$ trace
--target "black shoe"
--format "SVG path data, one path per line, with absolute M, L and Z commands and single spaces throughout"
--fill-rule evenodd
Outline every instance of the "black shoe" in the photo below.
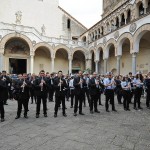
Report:
M 69 107 L 72 108 L 73 108 L 73 106 Z
M 1 118 L 1 122 L 4 122 L 6 120 L 3 118 Z
M 27 119 L 29 117 L 27 115 L 23 115 L 25 116 L 23 117 Z
M 118 110 L 114 109 L 111 111 L 118 112 L 116 111 Z
M 77 116 L 77 113 L 74 113 L 74 116 Z
M 138 110 L 136 109 L 138 108 L 134 107 L 135 110 Z
M 111 112 L 108 110 L 106 110 L 106 112 Z
M 65 113 L 62 115 L 65 117 L 67 117 L 67 114 Z
M 16 116 L 15 119 L 19 119 L 20 117 L 21 116 Z
M 90 111 L 91 114 L 93 114 L 93 111 Z
M 129 107 L 127 110 L 128 111 L 130 111 Z
M 54 118 L 58 117 L 56 116 L 58 115 L 54 113 Z
M 128 111 L 126 110 L 128 109 L 124 108 L 125 111 Z
M 150 109 L 150 107 L 147 107 L 147 109 Z
M 143 110 L 143 108 L 141 107 L 139 107 L 137 108 Z
M 86 115 L 84 113 L 80 112 L 79 114 L 82 115 Z
M 48 117 L 47 114 L 44 114 L 44 117 Z
M 4 105 L 8 105 L 8 103 L 4 103 Z
M 36 118 L 39 118 L 39 114 L 36 114 Z
M 96 113 L 100 113 L 100 111 L 96 110 L 95 111 Z

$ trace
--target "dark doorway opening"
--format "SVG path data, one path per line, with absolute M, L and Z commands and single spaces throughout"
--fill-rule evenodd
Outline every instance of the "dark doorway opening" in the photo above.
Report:
M 28 72 L 27 71 L 27 60 L 25 59 L 18 59 L 10 58 L 9 61 L 10 73 L 15 74 L 20 74 Z

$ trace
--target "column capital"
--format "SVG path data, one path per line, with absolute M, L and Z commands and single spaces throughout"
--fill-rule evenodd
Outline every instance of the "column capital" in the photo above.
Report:
M 132 55 L 132 57 L 136 57 L 137 56 L 137 52 L 133 52 Z
M 123 56 L 121 55 L 118 55 L 116 56 L 118 60 L 119 59 Z
M 69 55 L 68 58 L 68 60 L 73 60 L 73 59 L 72 55 Z

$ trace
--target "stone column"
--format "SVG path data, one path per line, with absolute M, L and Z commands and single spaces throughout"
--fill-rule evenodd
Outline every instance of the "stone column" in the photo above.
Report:
M 135 75 L 136 73 L 136 59 L 137 53 L 132 53 L 132 74 Z
M 54 59 L 56 58 L 52 57 L 51 60 L 51 72 L 54 72 Z
M 105 58 L 104 61 L 104 74 L 108 73 L 107 72 L 107 66 L 108 58 Z
M 3 60 L 4 58 L 3 53 L 0 53 L 0 71 L 1 73 L 4 68 L 3 67 Z
M 92 68 L 92 60 L 90 59 L 86 59 L 86 69 L 87 69 L 91 70 Z
M 34 72 L 34 55 L 31 55 L 30 58 L 30 73 L 33 74 Z
M 72 58 L 69 58 L 69 75 L 72 74 Z
M 121 56 L 119 54 L 117 57 L 117 74 L 120 75 L 120 64 Z
M 144 8 L 144 14 L 148 13 L 147 12 L 147 8 L 145 6 Z
M 99 73 L 98 65 L 99 61 L 97 61 L 99 60 L 95 61 L 95 72 L 98 73 Z

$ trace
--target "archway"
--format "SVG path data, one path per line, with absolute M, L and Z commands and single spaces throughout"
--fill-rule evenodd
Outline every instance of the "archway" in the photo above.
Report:
M 42 47 L 38 47 L 35 51 L 34 66 L 34 71 L 37 75 L 41 70 L 45 70 L 45 72 L 51 72 L 51 62 L 50 51 L 47 47 L 41 46 Z
M 111 71 L 113 69 L 117 69 L 113 67 L 116 67 L 117 61 L 115 55 L 115 48 L 113 44 L 110 44 L 108 51 L 109 49 L 109 56 L 107 68 L 107 71 Z
M 125 75 L 129 73 L 130 72 L 132 72 L 132 55 L 130 53 L 130 42 L 128 38 L 124 38 L 122 44 L 121 48 L 122 46 L 122 55 L 120 63 L 120 73 L 123 75 Z
M 99 60 L 100 58 L 99 65 L 99 72 L 100 74 L 104 74 L 104 64 L 103 55 L 103 51 L 100 47 Z
M 150 56 L 150 31 L 143 31 L 143 32 L 139 34 L 142 34 L 142 36 L 139 42 L 139 53 L 137 55 L 137 65 L 136 70 L 139 71 L 143 72 L 143 74 L 147 74 L 150 70 L 150 62 L 149 64 Z M 143 33 L 144 32 L 144 35 Z
M 10 39 L 5 43 L 4 50 L 4 57 L 5 55 L 4 62 L 4 66 L 6 67 L 4 67 L 7 72 L 14 74 L 25 73 L 29 72 L 30 67 L 29 63 L 30 55 L 30 49 L 28 44 L 25 40 L 18 38 L 15 37 Z
M 73 55 L 72 68 L 72 73 L 78 73 L 79 70 L 83 70 L 82 71 L 86 69 L 87 69 L 89 68 L 85 68 L 85 56 L 83 52 L 79 50 L 76 50 Z
M 66 49 L 63 49 L 61 48 L 57 50 L 55 56 L 55 67 L 54 68 L 55 72 L 58 72 L 59 70 L 63 71 L 64 74 L 68 74 L 69 72 L 69 66 L 68 53 Z

